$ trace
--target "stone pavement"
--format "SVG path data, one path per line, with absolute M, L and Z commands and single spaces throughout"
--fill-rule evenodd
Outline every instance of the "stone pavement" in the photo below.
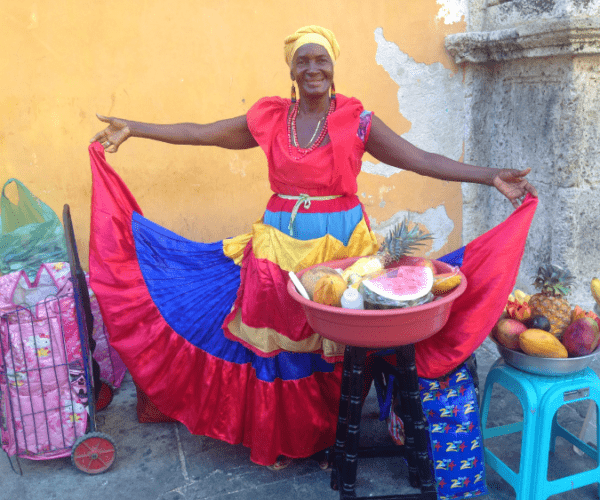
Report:
M 202 499 L 223 500 L 326 500 L 339 498 L 339 494 L 329 489 L 329 474 L 320 470 L 314 460 L 298 460 L 285 470 L 274 472 L 250 462 L 248 450 L 241 445 L 233 446 L 209 438 L 193 436 L 180 424 L 138 424 L 135 411 L 136 392 L 128 374 L 109 408 L 98 415 L 98 430 L 110 435 L 116 443 L 117 457 L 114 466 L 106 473 L 95 476 L 84 475 L 72 466 L 69 458 L 41 461 L 20 460 L 23 476 L 13 473 L 6 456 L 0 456 L 0 500 L 36 500 L 82 498 L 89 500 L 198 500 Z M 406 479 L 406 466 L 402 458 L 374 458 L 360 460 L 357 493 L 362 496 L 413 492 Z M 566 471 L 575 472 L 595 467 L 595 462 L 586 456 L 579 456 L 567 442 L 559 438 L 551 472 L 562 477 Z M 365 443 L 388 443 L 385 425 L 377 420 L 377 405 L 375 393 L 371 391 L 363 412 L 362 437 Z M 522 419 L 522 411 L 517 399 L 509 393 L 498 390 L 495 394 L 489 420 L 501 423 L 515 422 Z M 559 410 L 559 422 L 577 435 L 581 429 L 588 405 L 569 404 Z M 495 452 L 515 468 L 518 463 L 520 448 L 520 433 L 512 437 L 503 437 L 501 443 L 490 440 Z M 490 493 L 485 499 L 502 500 L 515 498 L 514 490 L 488 467 L 487 482 Z M 498 356 L 495 346 L 487 339 L 477 352 L 478 368 L 482 389 L 488 369 Z M 598 499 L 598 486 L 591 485 L 553 498 L 562 499 Z M 600 374 L 600 361 L 595 360 L 592 367 Z

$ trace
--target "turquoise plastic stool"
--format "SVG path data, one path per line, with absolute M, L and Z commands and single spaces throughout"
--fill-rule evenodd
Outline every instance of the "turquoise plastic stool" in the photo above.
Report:
M 484 449 L 486 464 L 492 468 L 514 488 L 517 500 L 544 500 L 553 495 L 591 484 L 600 482 L 600 449 L 594 449 L 569 432 L 557 422 L 557 411 L 563 404 L 583 400 L 594 400 L 600 409 L 600 380 L 594 371 L 589 367 L 579 372 L 555 377 L 532 374 L 513 368 L 499 358 L 491 368 L 486 379 L 481 408 L 481 425 L 484 439 L 510 434 L 521 431 L 522 435 L 519 472 L 515 472 L 491 451 L 486 446 Z M 556 439 L 559 435 L 596 460 L 596 468 L 552 481 L 547 481 L 549 452 L 554 452 Z M 523 408 L 523 421 L 513 424 L 503 425 L 486 429 L 489 408 L 494 384 L 498 384 L 517 396 Z

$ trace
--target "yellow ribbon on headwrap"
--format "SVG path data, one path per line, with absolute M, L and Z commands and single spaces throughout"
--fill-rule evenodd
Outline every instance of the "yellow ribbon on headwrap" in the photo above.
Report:
M 325 28 L 315 25 L 311 25 L 299 29 L 293 34 L 287 37 L 284 41 L 284 53 L 286 62 L 290 67 L 294 55 L 297 49 L 306 44 L 313 43 L 323 46 L 327 51 L 334 65 L 336 60 L 339 56 L 340 50 L 338 43 L 333 32 Z

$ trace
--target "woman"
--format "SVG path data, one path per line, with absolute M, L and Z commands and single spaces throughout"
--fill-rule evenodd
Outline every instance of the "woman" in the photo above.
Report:
M 396 134 L 356 99 L 334 94 L 334 66 L 340 50 L 332 31 L 317 26 L 303 27 L 285 40 L 284 50 L 292 81 L 292 100 L 275 97 L 260 99 L 245 115 L 204 125 L 190 123 L 159 125 L 99 116 L 109 126 L 92 138 L 113 154 L 128 137 L 140 137 L 176 144 L 221 146 L 230 149 L 263 148 L 268 160 L 270 185 L 275 194 L 269 200 L 263 219 L 253 225 L 252 233 L 211 245 L 186 242 L 140 217 L 133 206 L 133 238 L 142 275 L 138 309 L 150 308 L 153 300 L 160 313 L 154 323 L 145 315 L 141 326 L 110 299 L 125 288 L 111 265 L 106 244 L 90 245 L 90 266 L 94 288 L 111 326 L 111 339 L 138 383 L 163 413 L 183 422 L 192 432 L 251 447 L 251 460 L 278 470 L 289 464 L 291 458 L 308 457 L 334 444 L 339 390 L 342 347 L 322 338 L 308 327 L 301 308 L 286 294 L 287 272 L 334 259 L 372 254 L 378 247 L 362 205 L 356 195 L 356 180 L 365 150 L 383 163 L 427 176 L 452 181 L 494 185 L 517 208 L 522 197 L 537 193 L 525 178 L 529 171 L 491 169 L 467 165 L 418 149 Z M 206 268 L 215 269 L 221 286 L 217 299 L 207 305 L 198 299 L 178 316 L 173 311 L 185 301 L 179 283 L 168 308 L 160 303 L 165 295 L 158 284 L 194 274 L 187 269 L 160 275 L 162 268 L 180 269 L 181 260 L 175 266 L 164 262 L 181 245 L 191 245 L 206 263 L 207 255 L 215 262 L 193 276 L 206 276 Z M 92 241 L 121 237 L 101 228 L 102 216 L 97 228 L 92 227 Z M 155 249 L 169 239 L 177 240 L 166 249 Z M 186 314 L 194 316 L 180 326 L 177 318 Z M 166 327 L 156 327 L 164 319 Z M 132 333 L 134 327 L 144 335 Z

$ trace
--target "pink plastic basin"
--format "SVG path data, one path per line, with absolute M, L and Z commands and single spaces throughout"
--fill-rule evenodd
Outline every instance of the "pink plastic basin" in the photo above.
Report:
M 361 347 L 383 348 L 411 344 L 427 338 L 441 330 L 448 320 L 452 304 L 464 291 L 467 285 L 466 277 L 459 271 L 462 279 L 460 284 L 457 288 L 427 304 L 403 309 L 379 310 L 354 310 L 324 305 L 306 299 L 299 294 L 291 280 L 288 283 L 288 291 L 293 298 L 302 305 L 309 324 L 315 332 L 326 338 L 343 344 Z M 356 261 L 357 257 L 320 264 L 333 268 L 346 268 Z M 438 261 L 433 261 L 436 268 L 436 274 L 452 272 L 453 268 L 449 265 Z M 300 278 L 308 268 L 296 273 Z

